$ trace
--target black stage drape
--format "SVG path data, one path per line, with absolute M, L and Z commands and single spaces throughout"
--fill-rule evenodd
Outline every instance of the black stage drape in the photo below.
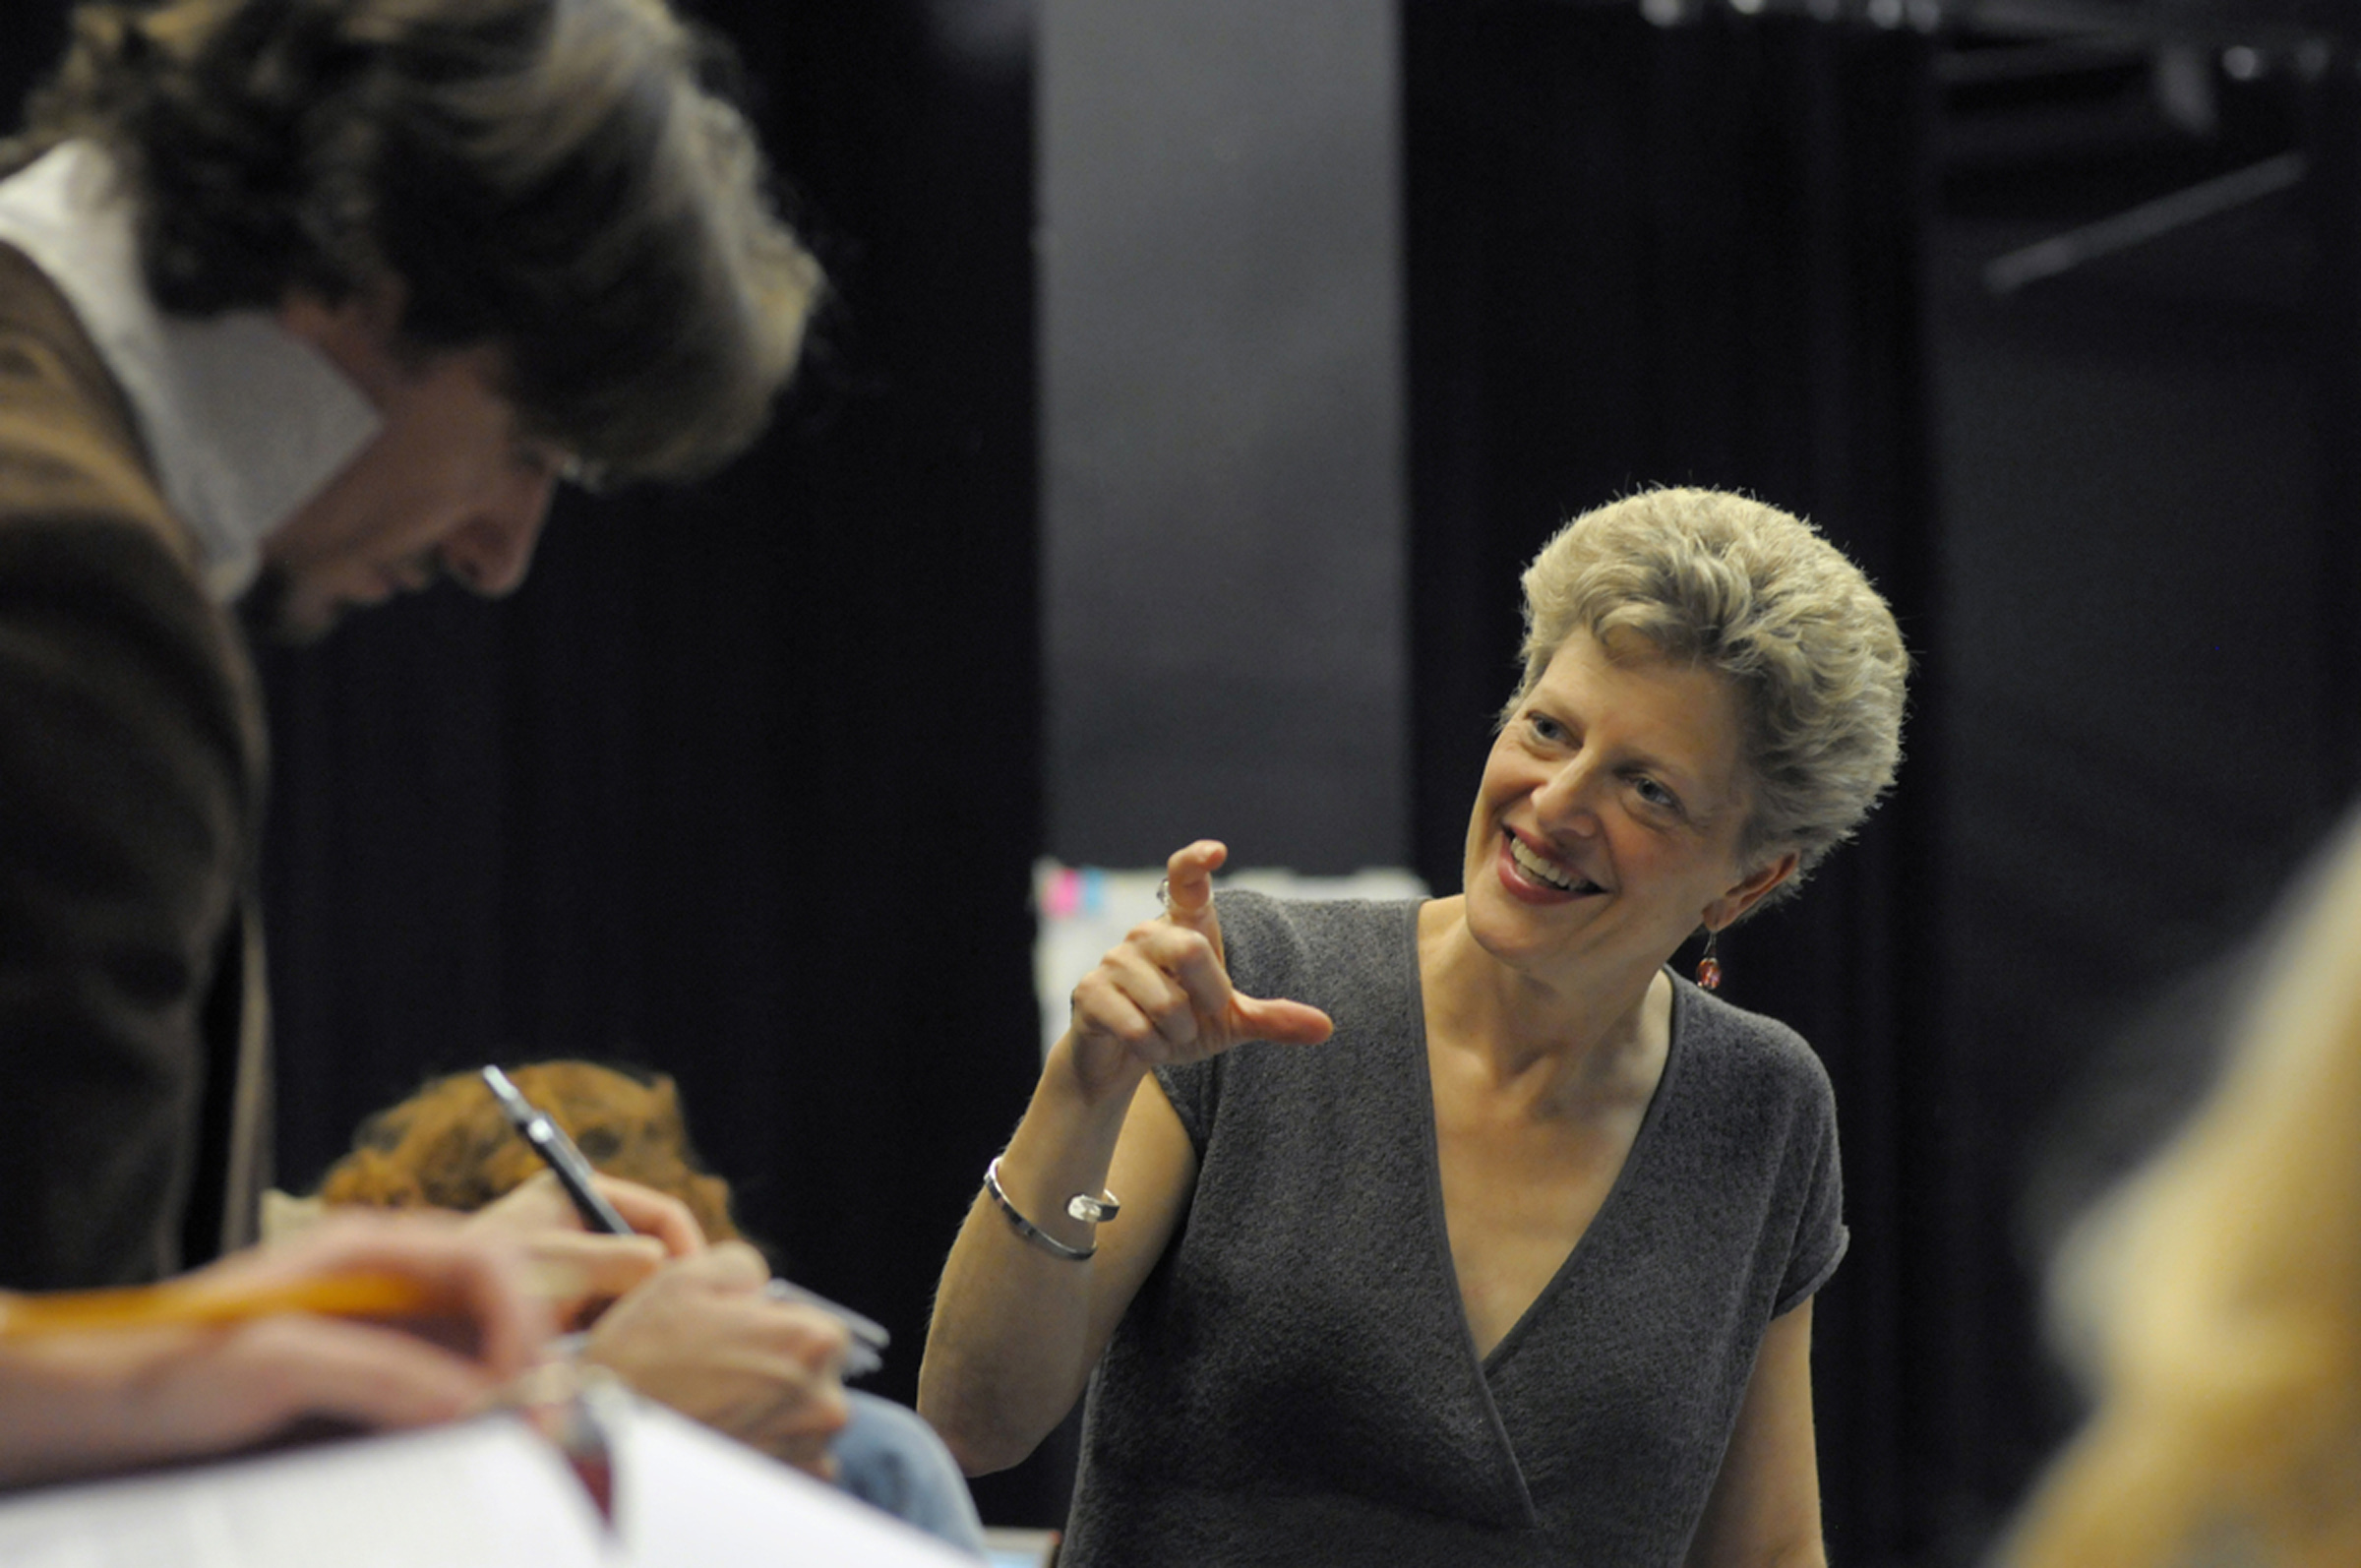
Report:
M 1922 657 L 1932 641 L 1932 527 L 1917 271 L 1931 105 L 1928 39 L 1910 30 L 1704 8 L 1659 28 L 1635 6 L 1409 0 L 1405 12 L 1417 867 L 1434 887 L 1457 887 L 1466 815 L 1495 711 L 1516 679 L 1517 571 L 1564 515 L 1651 483 L 1692 483 L 1746 490 L 1810 516 L 1862 563 L 1894 601 L 1907 640 Z M 1857 1562 L 1899 1556 L 1959 1435 L 1942 1426 L 1948 1283 L 1940 1250 L 1917 1246 L 1964 1198 L 1930 1125 L 1946 1099 L 1943 1058 L 1911 1048 L 1940 1004 L 1936 973 L 1910 964 L 1941 894 L 1932 831 L 1941 671 L 1920 665 L 1904 783 L 1857 843 L 1839 852 L 1797 901 L 1725 936 L 1726 996 L 1795 1024 L 1828 1061 L 1840 1103 L 1852 1250 L 1816 1308 L 1816 1383 L 1831 1555 Z

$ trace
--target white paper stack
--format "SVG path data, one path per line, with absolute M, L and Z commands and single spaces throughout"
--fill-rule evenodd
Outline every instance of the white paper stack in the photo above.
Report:
M 920 1532 L 655 1405 L 613 1393 L 595 1403 L 615 1472 L 615 1519 L 610 1527 L 559 1452 L 518 1418 L 500 1416 L 432 1430 L 364 1438 L 212 1465 L 0 1497 L 0 1562 L 12 1568 L 735 1568 L 739 1564 L 932 1568 L 971 1562 Z

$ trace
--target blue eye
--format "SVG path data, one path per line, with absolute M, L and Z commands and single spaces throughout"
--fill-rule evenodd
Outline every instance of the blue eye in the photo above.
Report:
M 1547 742 L 1554 743 L 1564 739 L 1566 735 L 1565 728 L 1555 719 L 1544 714 L 1537 713 L 1529 715 L 1528 724 L 1536 738 Z
M 1654 779 L 1643 775 L 1635 778 L 1634 789 L 1647 804 L 1665 810 L 1676 812 L 1680 810 L 1680 802 L 1670 791 Z

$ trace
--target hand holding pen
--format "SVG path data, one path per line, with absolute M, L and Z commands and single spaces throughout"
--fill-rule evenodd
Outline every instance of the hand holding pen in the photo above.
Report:
M 485 1066 L 482 1077 L 517 1134 L 541 1156 L 588 1231 L 605 1236 L 626 1236 L 652 1230 L 674 1256 L 695 1247 L 682 1244 L 682 1233 L 702 1242 L 686 1209 L 674 1203 L 677 1215 L 646 1212 L 645 1202 L 636 1214 L 626 1216 L 601 1188 L 601 1178 L 564 1130 L 521 1094 L 498 1066 Z M 791 1282 L 774 1278 L 766 1286 L 769 1297 L 815 1307 L 838 1320 L 852 1337 L 843 1367 L 845 1376 L 858 1377 L 876 1371 L 881 1363 L 878 1353 L 890 1342 L 886 1331 L 873 1320 Z M 613 1185 L 607 1191 L 652 1197 L 641 1188 Z
M 470 1225 L 521 1241 L 543 1281 L 574 1275 L 556 1296 L 571 1307 L 598 1304 L 600 1311 L 571 1353 L 579 1362 L 613 1372 L 635 1391 L 825 1480 L 835 1469 L 829 1442 L 850 1417 L 841 1371 L 853 1342 L 850 1332 L 832 1315 L 774 1299 L 765 1291 L 768 1267 L 755 1249 L 737 1240 L 708 1245 L 685 1205 L 664 1193 L 600 1174 L 591 1178 L 597 1191 L 642 1235 L 621 1236 L 577 1229 L 581 1215 L 547 1170 L 471 1218 Z
M 252 1249 L 161 1285 L 28 1297 L 0 1296 L 0 1487 L 232 1450 L 272 1435 L 300 1417 L 326 1417 L 371 1427 L 411 1426 L 444 1419 L 477 1409 L 538 1355 L 549 1327 L 520 1257 L 494 1239 L 469 1236 L 447 1216 L 344 1214 L 293 1241 Z

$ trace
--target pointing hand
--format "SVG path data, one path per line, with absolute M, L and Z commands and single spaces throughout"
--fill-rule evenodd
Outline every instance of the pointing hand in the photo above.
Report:
M 1128 1069 L 1202 1060 L 1248 1040 L 1314 1045 L 1329 1038 L 1334 1024 L 1323 1011 L 1293 1000 L 1252 998 L 1231 986 L 1212 887 L 1212 874 L 1227 860 L 1225 845 L 1202 839 L 1175 853 L 1168 861 L 1165 915 L 1133 929 L 1074 990 L 1071 1030 L 1078 1068 L 1087 1082 L 1108 1083 Z

